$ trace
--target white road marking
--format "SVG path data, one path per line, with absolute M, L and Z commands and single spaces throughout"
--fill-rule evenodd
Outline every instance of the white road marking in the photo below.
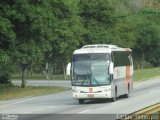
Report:
M 122 102 L 120 101 L 116 101 L 112 103 L 110 104 L 116 104 Z
M 66 91 L 54 94 L 48 95 L 43 95 L 47 97 L 49 96 L 53 96 L 61 94 L 72 91 L 73 90 L 70 90 Z
M 22 114 L 34 114 L 31 112 L 25 112 L 23 113 L 19 113 Z
M 86 110 L 83 111 L 77 113 L 79 113 L 79 114 L 91 111 L 90 109 Z
M 50 95 L 46 95 L 38 96 L 31 98 L 23 100 L 18 101 L 13 103 L 2 105 L 0 105 L 0 108 L 8 106 L 17 104 L 21 103 L 35 99 L 39 98 L 38 99 L 40 98 L 38 97 L 44 97 L 53 96 L 65 93 L 71 91 L 71 90 L 63 92 L 62 92 Z
M 17 104 L 28 101 L 33 100 L 32 98 L 24 100 L 23 100 L 12 103 L 4 105 L 1 105 L 0 108 L 3 107 L 4 107 Z
M 32 113 L 37 112 L 45 111 L 46 109 L 47 108 L 43 108 L 36 110 L 32 111 Z

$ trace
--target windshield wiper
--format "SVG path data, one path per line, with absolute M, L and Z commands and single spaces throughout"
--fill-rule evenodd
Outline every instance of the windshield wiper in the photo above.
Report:
M 86 85 L 89 85 L 90 83 L 90 77 L 89 73 L 85 74 L 78 74 L 74 72 L 74 76 L 73 74 L 74 78 L 74 83 L 81 83 L 79 84 L 84 85 L 86 82 Z
M 83 86 L 84 85 L 88 86 L 86 85 L 93 85 L 95 84 L 92 84 L 92 81 L 95 81 L 97 83 L 95 85 L 99 86 L 100 86 L 100 82 L 99 84 L 98 80 L 97 80 L 92 76 L 93 75 L 89 73 L 80 75 L 75 73 L 74 71 L 74 77 L 75 75 L 74 79 L 74 83 L 79 83 Z M 78 79 L 79 77 L 83 77 L 83 78 Z M 84 76 L 85 76 L 86 77 L 84 77 Z
M 86 85 L 90 85 L 90 80 L 92 79 L 90 78 L 90 73 L 87 73 L 87 74 L 82 74 L 87 77 L 86 79 L 83 79 L 83 81 L 82 81 L 81 85 L 85 85 L 84 83 L 88 83 L 88 84 L 86 84 Z M 89 82 L 89 83 L 88 82 Z
M 89 80 L 91 80 L 91 83 L 92 83 L 92 79 L 95 81 L 98 86 L 100 86 L 100 84 L 97 79 L 96 79 L 91 75 L 93 74 L 90 74 L 90 78 L 93 78 Z M 91 85 L 92 85 L 92 84 L 91 84 Z

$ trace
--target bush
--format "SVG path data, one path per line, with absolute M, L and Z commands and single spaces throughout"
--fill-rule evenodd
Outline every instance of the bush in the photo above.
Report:
M 11 65 L 9 56 L 4 52 L 2 51 L 0 51 L 0 84 L 10 83 L 10 79 L 11 69 Z
M 135 61 L 134 64 L 134 69 L 142 69 L 149 68 L 153 68 L 153 65 L 150 63 L 144 60 L 143 62 L 141 61 Z
M 2 84 L 11 83 L 10 78 L 10 74 L 6 72 L 5 73 L 1 73 L 0 76 L 0 84 Z

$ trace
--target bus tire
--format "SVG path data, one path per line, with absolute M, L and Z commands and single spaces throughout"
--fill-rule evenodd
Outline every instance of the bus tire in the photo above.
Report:
M 79 100 L 79 104 L 84 104 L 84 99 L 79 99 L 78 102 Z
M 111 101 L 114 102 L 116 101 L 117 97 L 117 88 L 115 88 L 115 92 L 114 97 L 111 98 Z

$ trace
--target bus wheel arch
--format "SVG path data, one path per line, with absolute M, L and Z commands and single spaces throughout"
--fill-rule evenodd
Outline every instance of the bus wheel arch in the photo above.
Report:
M 128 83 L 126 94 L 124 94 L 124 98 L 128 98 L 130 95 L 130 84 Z
M 114 95 L 111 99 L 112 102 L 115 102 L 117 98 L 117 86 L 115 86 Z
M 130 89 L 130 83 L 128 83 L 128 95 L 130 92 L 131 87 Z

